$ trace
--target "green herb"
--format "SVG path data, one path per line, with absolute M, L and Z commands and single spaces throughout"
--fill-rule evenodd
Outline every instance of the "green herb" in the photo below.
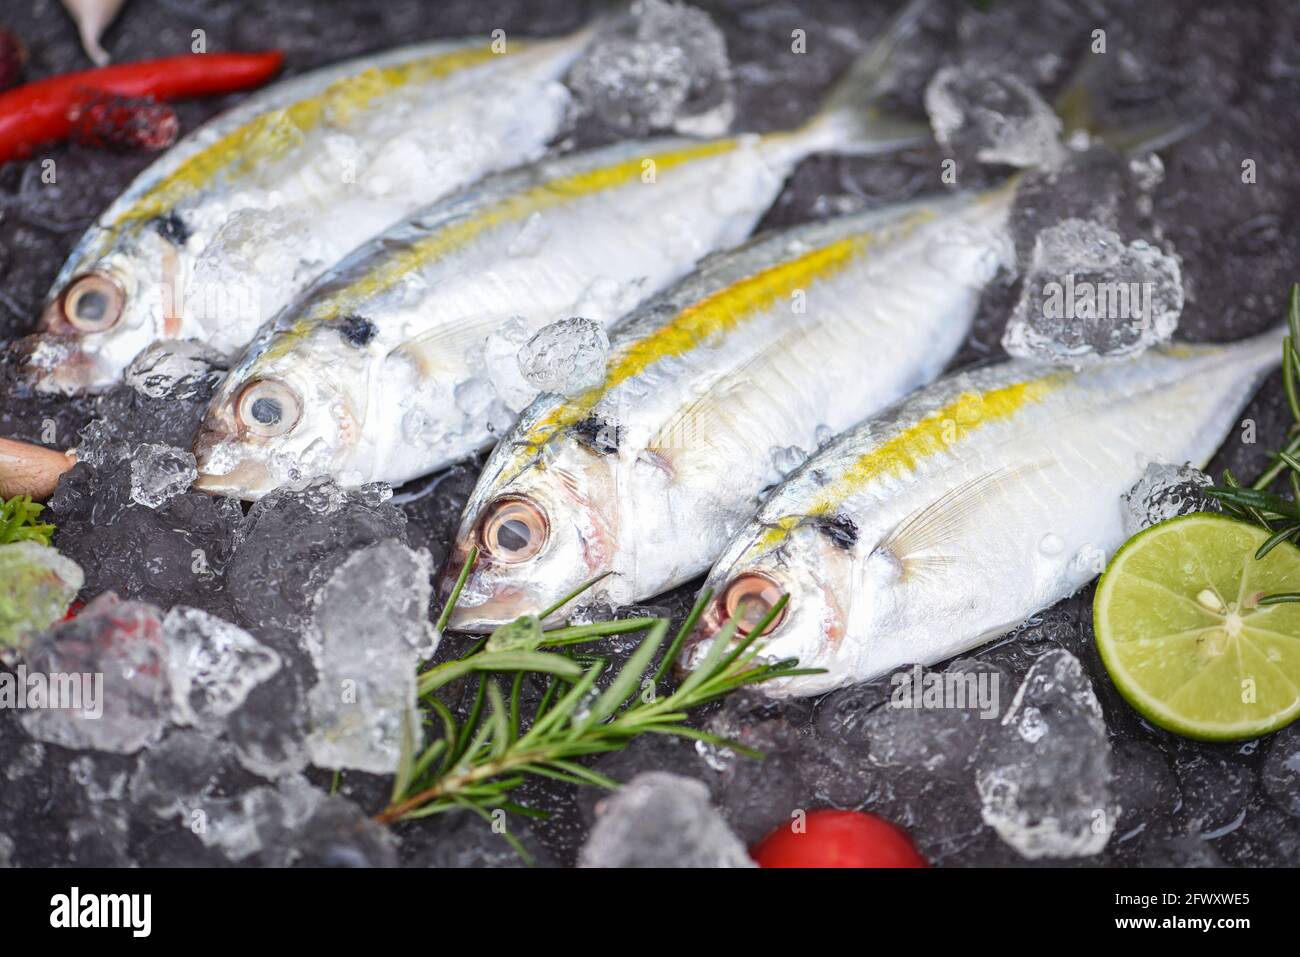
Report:
M 30 496 L 20 495 L 6 501 L 0 499 L 0 544 L 7 544 L 21 541 L 35 541 L 48 546 L 55 528 L 52 524 L 38 522 L 37 518 L 44 508 L 41 504 L 32 502 Z
M 1283 541 L 1300 542 L 1300 351 L 1300 283 L 1293 283 L 1288 299 L 1287 321 L 1288 331 L 1284 337 L 1282 363 L 1283 385 L 1293 420 L 1283 449 L 1270 453 L 1271 464 L 1248 486 L 1243 486 L 1229 470 L 1224 471 L 1222 484 L 1206 488 L 1206 493 L 1221 502 L 1226 512 L 1238 518 L 1258 525 L 1272 533 L 1256 550 L 1255 559 L 1261 559 Z M 1300 593 L 1281 593 L 1262 597 L 1259 604 L 1270 604 L 1300 601 Z M 1282 475 L 1286 476 L 1290 497 L 1268 491 Z
M 582 759 L 623 748 L 634 738 L 651 733 L 684 736 L 760 758 L 758 752 L 686 724 L 690 711 L 742 687 L 819 671 L 799 668 L 796 659 L 770 663 L 760 661 L 753 643 L 786 604 L 784 596 L 746 637 L 737 640 L 734 620 L 721 630 L 700 662 L 671 694 L 658 696 L 656 686 L 673 666 L 711 596 L 706 591 L 661 654 L 671 623 L 665 618 L 636 618 L 542 630 L 539 623 L 594 583 L 590 582 L 549 610 L 505 625 L 459 658 L 431 668 L 419 676 L 419 692 L 427 724 L 440 732 L 429 746 L 417 754 L 409 727 L 389 807 L 378 816 L 384 823 L 416 819 L 459 808 L 468 808 L 489 819 L 492 807 L 535 818 L 545 814 L 511 801 L 511 793 L 531 775 L 608 788 L 618 783 L 585 765 Z M 613 679 L 600 691 L 596 683 L 609 669 L 609 661 L 569 650 L 620 633 L 645 632 L 645 637 Z M 437 693 L 453 681 L 468 677 L 478 679 L 475 697 L 467 717 L 460 721 Z M 529 674 L 546 681 L 538 706 L 525 716 L 520 692 Z M 472 551 L 439 622 L 444 627 L 478 553 Z M 524 849 L 507 834 L 507 838 L 525 858 Z

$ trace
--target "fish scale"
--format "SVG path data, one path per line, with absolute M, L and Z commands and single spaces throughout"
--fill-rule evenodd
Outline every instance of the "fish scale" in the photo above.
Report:
M 595 24 L 567 37 L 493 46 L 484 38 L 419 44 L 318 69 L 257 92 L 189 135 L 148 167 L 87 231 L 64 264 L 46 300 L 38 335 L 25 344 L 39 389 L 49 391 L 99 391 L 113 384 L 140 349 L 159 339 L 198 338 L 222 352 L 238 354 L 265 320 L 358 242 L 484 174 L 536 158 L 562 123 L 569 95 L 558 81 L 598 30 Z M 109 329 L 76 329 L 61 314 L 61 298 L 77 277 L 101 274 L 119 286 L 125 299 L 121 315 Z
M 1014 190 L 1006 189 L 925 200 L 796 228 L 711 258 L 691 277 L 635 312 L 613 336 L 604 383 L 572 398 L 540 397 L 496 448 L 466 508 L 448 574 L 462 561 L 493 504 L 524 498 L 547 512 L 550 540 L 536 561 L 504 564 L 481 558 L 455 611 L 455 626 L 478 630 L 553 603 L 584 580 L 606 574 L 585 599 L 617 605 L 646 598 L 701 573 L 752 511 L 764 489 L 781 478 L 771 455 L 776 448 L 815 449 L 819 432 L 840 430 L 937 375 L 963 341 L 984 284 L 1007 248 L 1007 224 Z M 586 423 L 599 422 L 617 443 L 594 447 Z M 968 239 L 966 248 L 950 243 L 955 230 Z
M 922 9 L 914 0 L 830 93 L 823 108 L 797 129 L 696 140 L 671 138 L 631 142 L 542 161 L 483 180 L 360 247 L 303 293 L 255 340 L 214 397 L 195 447 L 202 489 L 254 499 L 283 482 L 328 477 L 345 485 L 410 480 L 473 454 L 508 428 L 530 387 L 515 370 L 487 365 L 493 336 L 506 324 L 528 336 L 556 321 L 580 316 L 608 329 L 639 303 L 685 275 L 709 252 L 734 245 L 749 235 L 797 163 L 815 152 L 883 153 L 925 136 L 921 127 L 883 118 L 874 102 L 893 63 L 892 50 Z M 362 316 L 379 331 L 362 349 L 339 334 L 339 322 Z M 249 424 L 252 408 L 260 408 L 275 421 Z
M 963 652 L 1013 627 L 1087 583 L 1124 539 L 1121 499 L 1153 461 L 1202 465 L 1212 456 L 1259 383 L 1278 362 L 1280 333 L 1271 332 L 1231 346 L 1163 346 L 1135 359 L 1074 371 L 1017 360 L 948 377 L 845 433 L 792 474 L 727 546 L 705 585 L 721 594 L 746 576 L 762 575 L 791 597 L 784 618 L 760 643 L 764 653 L 827 669 L 824 675 L 801 677 L 774 691 L 779 694 L 815 694 L 916 662 L 930 664 Z M 820 534 L 818 521 L 832 514 L 853 523 L 858 536 L 851 548 L 837 547 Z M 696 641 L 697 654 L 726 616 L 716 605 Z

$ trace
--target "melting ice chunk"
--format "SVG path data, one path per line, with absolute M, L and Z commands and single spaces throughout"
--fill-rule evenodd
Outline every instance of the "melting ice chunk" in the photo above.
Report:
M 643 135 L 655 129 L 672 129 L 688 135 L 719 135 L 729 127 L 734 114 L 731 72 L 724 35 L 705 11 L 665 0 L 641 0 L 633 6 L 633 20 L 614 29 L 596 41 L 570 71 L 569 84 L 581 107 L 611 128 L 629 135 Z
M 1125 535 L 1131 536 L 1146 528 L 1176 516 L 1205 511 L 1222 511 L 1217 501 L 1204 494 L 1202 490 L 1212 484 L 1210 477 L 1203 472 L 1188 465 L 1173 465 L 1153 462 L 1148 465 L 1142 477 L 1123 498 Z
M 1111 750 L 1100 706 L 1077 658 L 1063 650 L 1047 652 L 1031 667 L 1001 723 L 998 737 L 976 771 L 976 787 L 982 803 L 981 818 L 1025 858 L 1067 858 L 1094 855 L 1106 846 L 1119 812 L 1111 797 Z
M 1004 334 L 1003 346 L 1011 355 L 1076 366 L 1103 359 L 1133 355 L 1170 338 L 1176 329 L 1183 305 L 1183 288 L 1178 260 L 1141 240 L 1126 245 L 1117 233 L 1089 220 L 1069 219 L 1039 232 L 1018 301 Z
M 187 399 L 197 397 L 204 384 L 215 385 L 226 366 L 224 358 L 198 340 L 157 341 L 135 358 L 124 373 L 124 382 L 140 393 L 151 398 Z
M 392 773 L 397 769 L 405 733 L 412 733 L 418 746 L 419 726 L 416 711 L 416 669 L 419 658 L 431 656 L 437 642 L 428 619 L 431 590 L 432 560 L 426 551 L 414 551 L 394 541 L 384 541 L 355 553 L 335 571 L 316 596 L 307 639 L 319 671 L 319 681 L 309 696 L 313 729 L 308 742 L 313 762 L 322 767 L 359 769 L 376 773 Z
M 179 724 L 200 726 L 212 730 L 219 730 L 226 717 L 242 705 L 252 689 L 274 675 L 281 666 L 281 657 L 240 628 L 201 610 L 177 606 L 164 619 L 164 633 L 167 644 L 167 666 L 173 697 L 173 719 Z
M 574 317 L 552 323 L 542 328 L 518 351 L 518 363 L 520 371 L 529 384 L 539 391 L 573 396 L 598 385 L 603 381 L 610 342 L 603 328 L 589 319 Z
M 979 162 L 1006 164 L 1019 167 L 1053 167 L 1064 159 L 1066 152 L 1060 141 L 1062 122 L 1033 88 L 1015 76 L 980 66 L 942 68 L 934 75 L 925 92 L 925 104 L 937 141 L 960 157 L 971 156 Z
M 649 772 L 637 775 L 612 796 L 597 804 L 597 820 L 578 860 L 581 867 L 754 867 L 743 845 L 709 801 L 708 788 L 698 780 L 664 772 Z
M 198 476 L 195 457 L 191 452 L 159 444 L 141 444 L 133 451 L 131 465 L 131 497 L 136 503 L 155 509 L 159 508 L 172 498 L 186 491 Z
M 507 407 L 515 412 L 519 412 L 529 404 L 536 395 L 536 389 L 524 378 L 518 359 L 520 349 L 531 339 L 531 331 L 526 321 L 521 317 L 514 317 L 499 326 L 485 341 L 483 358 L 487 376 L 496 394 Z
M 115 594 L 105 593 L 87 605 L 75 619 L 31 640 L 26 656 L 26 667 L 29 675 L 76 677 L 76 681 L 60 682 L 60 700 L 49 703 L 64 704 L 22 711 L 22 724 L 35 739 L 74 749 L 90 749 L 115 753 L 132 753 L 160 735 L 170 708 L 161 617 L 157 609 L 141 602 L 120 601 Z

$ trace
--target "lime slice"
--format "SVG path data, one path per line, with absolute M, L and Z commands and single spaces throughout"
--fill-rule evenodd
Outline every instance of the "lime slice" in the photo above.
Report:
M 1258 561 L 1253 555 L 1269 534 L 1257 527 L 1215 514 L 1192 514 L 1160 523 L 1134 536 L 1116 553 L 1101 579 L 1094 598 L 1094 627 L 1101 658 L 1121 694 L 1141 715 L 1160 727 L 1188 737 L 1206 740 L 1237 740 L 1257 737 L 1284 726 L 1300 715 L 1300 603 L 1256 604 L 1266 594 L 1300 591 L 1300 549 L 1283 542 Z

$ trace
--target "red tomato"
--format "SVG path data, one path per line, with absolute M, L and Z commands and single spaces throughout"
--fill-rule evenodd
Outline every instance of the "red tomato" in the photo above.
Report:
M 859 811 L 819 810 L 808 813 L 802 831 L 795 831 L 793 823 L 777 828 L 751 849 L 751 857 L 763 868 L 851 868 L 928 867 L 927 863 L 904 831 L 884 819 Z

